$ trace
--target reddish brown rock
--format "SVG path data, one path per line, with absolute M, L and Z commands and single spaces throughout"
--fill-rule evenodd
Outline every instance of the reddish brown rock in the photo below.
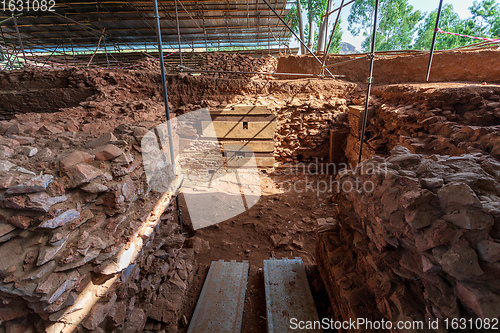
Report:
M 450 249 L 445 252 L 441 258 L 438 258 L 443 270 L 460 281 L 483 275 L 484 273 L 479 265 L 476 252 L 471 248 L 466 241 L 460 241 L 453 245 Z
M 95 159 L 101 161 L 106 161 L 111 160 L 123 154 L 122 150 L 116 146 L 112 144 L 108 144 L 106 145 L 98 148 L 93 151 L 95 155 Z
M 60 160 L 60 168 L 62 172 L 64 172 L 70 167 L 77 164 L 84 163 L 91 163 L 94 159 L 94 155 L 81 151 L 73 151 L 72 153 Z
M 58 134 L 63 132 L 64 131 L 60 128 L 55 126 L 49 125 L 43 125 L 37 132 L 41 134 L 49 135 L 52 134 Z
M 500 244 L 492 241 L 486 240 L 482 240 L 478 242 L 477 247 L 477 251 L 480 259 L 484 261 L 492 263 L 500 261 Z
M 122 193 L 126 201 L 131 201 L 135 196 L 137 192 L 136 188 L 132 180 L 130 179 L 129 179 L 123 183 L 122 188 Z
M 456 287 L 459 298 L 464 304 L 476 313 L 477 316 L 481 318 L 496 318 L 500 316 L 500 296 L 493 293 L 484 287 L 477 283 L 459 282 Z
M 74 209 L 70 209 L 55 217 L 51 219 L 42 222 L 38 227 L 39 228 L 46 228 L 53 229 L 64 225 L 69 222 L 73 221 L 79 218 L 81 213 Z
M 127 310 L 125 302 L 121 301 L 122 302 L 117 302 L 115 306 L 111 309 L 109 316 L 112 321 L 114 326 L 117 327 L 123 324 L 125 320 L 126 316 L 126 310 Z
M 21 151 L 22 151 L 23 154 L 28 157 L 31 157 L 35 156 L 38 152 L 38 148 L 34 147 L 27 146 L 23 146 Z
M 31 145 L 35 143 L 35 138 L 23 136 L 16 135 L 12 135 L 8 138 L 18 141 L 20 145 Z
M 94 330 L 104 321 L 110 310 L 114 307 L 117 297 L 114 293 L 110 300 L 96 303 L 93 307 L 88 315 L 83 322 L 83 327 L 84 327 L 90 330 Z
M 10 187 L 13 179 L 14 177 L 10 175 L 5 176 L 1 177 L 0 178 L 0 189 L 6 189 Z
M 22 216 L 16 215 L 11 217 L 7 220 L 7 221 L 14 226 L 19 228 L 26 229 L 30 226 L 32 222 L 32 218 L 27 216 Z
M 0 237 L 1 237 L 9 233 L 15 229 L 15 226 L 12 225 L 8 223 L 2 222 L 0 222 Z
M 34 177 L 28 181 L 10 188 L 6 192 L 6 194 L 14 194 L 33 193 L 38 192 L 45 191 L 52 182 L 54 178 L 52 175 L 48 174 L 38 176 Z
M 89 193 L 95 193 L 93 194 L 105 192 L 109 190 L 109 188 L 101 183 L 97 182 L 93 182 L 89 184 L 81 187 L 81 191 L 82 190 Z
M 142 331 L 143 328 L 145 323 L 146 317 L 145 311 L 140 308 L 137 307 L 132 310 L 132 312 L 130 316 L 127 320 L 125 324 L 126 329 L 125 327 L 124 333 L 133 333 L 137 332 Z
M 54 197 L 49 196 L 46 192 L 41 192 L 19 196 L 10 197 L 4 199 L 4 204 L 7 208 L 23 210 L 27 210 L 44 212 L 48 212 L 51 207 L 56 204 L 66 201 L 68 199 L 65 195 Z
M 15 151 L 12 149 L 6 146 L 2 145 L 0 145 L 0 159 L 7 159 L 11 157 L 15 154 Z
M 36 265 L 39 266 L 43 265 L 51 260 L 59 253 L 66 243 L 67 239 L 65 241 L 61 242 L 56 246 L 50 245 L 40 248 L 37 260 Z
M 448 207 L 461 206 L 473 206 L 480 207 L 481 204 L 477 196 L 474 192 L 468 185 L 464 184 L 454 183 L 444 185 L 437 193 L 442 207 L 444 210 Z
M 12 149 L 17 149 L 15 148 L 20 147 L 20 143 L 18 141 L 1 136 L 0 137 L 0 145 L 6 146 Z
M 102 171 L 90 165 L 86 164 L 77 164 L 68 168 L 66 174 L 70 180 L 69 185 L 73 188 L 85 184 L 90 183 L 90 182 L 103 174 Z
M 111 133 L 106 133 L 95 139 L 88 142 L 85 146 L 85 148 L 94 148 L 106 145 L 112 142 L 117 140 L 117 138 Z

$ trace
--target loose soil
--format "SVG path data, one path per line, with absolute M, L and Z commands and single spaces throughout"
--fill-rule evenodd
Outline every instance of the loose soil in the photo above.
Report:
M 196 272 L 183 308 L 182 312 L 189 323 L 212 261 L 225 260 L 248 261 L 250 265 L 242 326 L 242 332 L 266 332 L 266 309 L 263 270 L 263 260 L 274 258 L 280 259 L 284 257 L 292 258 L 299 257 L 303 260 L 320 317 L 329 316 L 329 302 L 317 270 L 315 260 L 315 251 L 317 219 L 333 216 L 330 194 L 318 195 L 310 191 L 303 193 L 285 192 L 281 189 L 286 187 L 282 182 L 304 179 L 303 175 L 297 175 L 293 178 L 289 175 L 274 173 L 268 174 L 265 169 L 261 174 L 262 184 L 262 196 L 254 206 L 244 213 L 213 226 L 191 232 L 193 242 L 197 238 L 209 242 L 211 248 L 194 254 L 197 265 Z M 308 181 L 327 179 L 329 175 L 308 175 Z M 282 236 L 283 244 L 275 244 L 271 239 L 272 234 Z M 188 214 L 183 214 L 183 223 L 190 225 Z M 181 203 L 182 212 L 187 212 L 185 203 Z M 184 325 L 182 333 L 188 329 Z

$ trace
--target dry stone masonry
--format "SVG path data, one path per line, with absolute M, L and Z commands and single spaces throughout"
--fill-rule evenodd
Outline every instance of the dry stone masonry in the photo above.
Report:
M 339 212 L 335 222 L 326 224 L 318 233 L 318 251 L 320 269 L 327 285 L 338 319 L 357 318 L 383 319 L 392 321 L 405 320 L 427 320 L 431 318 L 497 318 L 500 314 L 500 291 L 498 280 L 500 265 L 500 162 L 487 154 L 476 153 L 457 156 L 433 155 L 426 157 L 413 153 L 405 147 L 396 146 L 388 158 L 375 157 L 365 160 L 358 169 L 339 173 L 338 182 L 372 182 L 374 191 L 359 191 L 341 192 L 335 195 L 333 200 Z

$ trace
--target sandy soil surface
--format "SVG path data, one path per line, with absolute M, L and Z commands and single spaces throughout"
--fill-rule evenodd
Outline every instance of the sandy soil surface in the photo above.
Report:
M 317 218 L 326 218 L 332 216 L 334 207 L 329 199 L 331 195 L 327 193 L 320 194 L 309 192 L 305 193 L 285 192 L 286 185 L 281 182 L 291 180 L 290 175 L 281 174 L 277 171 L 269 174 L 262 172 L 262 196 L 254 206 L 244 213 L 216 225 L 195 231 L 187 230 L 192 236 L 190 240 L 196 242 L 200 240 L 208 242 L 210 246 L 203 246 L 195 255 L 197 266 L 195 275 L 182 311 L 189 323 L 209 268 L 212 261 L 225 260 L 248 261 L 250 265 L 242 326 L 242 332 L 266 332 L 266 311 L 263 272 L 263 260 L 274 257 L 280 259 L 284 257 L 292 258 L 299 257 L 303 259 L 320 317 L 329 315 L 329 302 L 315 265 L 315 230 L 317 226 Z M 331 176 L 324 175 L 307 175 L 309 181 L 317 181 Z M 189 217 L 183 213 L 183 223 L 190 224 Z M 294 181 L 304 179 L 304 175 L 294 175 Z M 181 203 L 183 212 L 187 211 L 185 204 Z M 188 328 L 184 327 L 183 332 Z

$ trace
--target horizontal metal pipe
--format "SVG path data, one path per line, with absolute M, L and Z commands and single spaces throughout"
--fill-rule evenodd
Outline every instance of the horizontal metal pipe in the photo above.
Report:
M 207 70 L 202 70 L 192 69 L 188 67 L 184 66 L 182 66 L 184 72 L 199 73 L 218 73 L 239 74 L 258 75 L 281 76 L 295 76 L 318 77 L 323 77 L 321 76 L 316 74 L 304 73 L 283 73 L 261 72 L 256 72 L 234 71 L 229 71 Z M 336 77 L 344 77 L 344 75 L 336 75 Z

